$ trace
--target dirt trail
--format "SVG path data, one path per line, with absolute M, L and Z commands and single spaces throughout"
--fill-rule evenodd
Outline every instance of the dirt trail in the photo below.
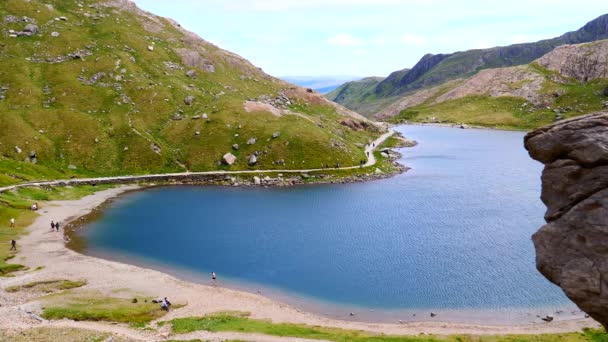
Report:
M 28 182 L 4 187 L 0 187 L 0 193 L 30 186 L 51 186 L 72 185 L 96 183 L 107 183 L 113 181 L 123 183 L 131 181 L 162 179 L 177 180 L 194 176 L 234 175 L 276 173 L 284 173 L 288 174 L 313 172 L 318 171 L 330 171 L 359 169 L 360 166 L 320 169 L 300 169 L 296 170 L 292 169 L 282 170 L 256 170 L 234 171 L 218 171 L 196 172 L 169 173 L 165 174 L 152 174 L 132 176 L 99 177 L 93 178 L 78 178 L 66 180 L 44 181 L 40 181 Z M 365 154 L 368 155 L 368 160 L 362 167 L 369 167 L 375 165 L 377 161 L 373 152 L 379 146 L 389 137 L 395 134 L 395 131 L 390 130 L 365 147 Z

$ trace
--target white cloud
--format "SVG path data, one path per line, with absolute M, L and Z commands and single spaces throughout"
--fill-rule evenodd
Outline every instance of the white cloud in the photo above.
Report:
M 333 36 L 328 39 L 328 43 L 331 45 L 340 46 L 348 46 L 346 47 L 358 46 L 362 44 L 362 40 L 349 34 L 341 33 L 340 33 Z
M 406 4 L 403 0 L 233 0 L 226 3 L 226 8 L 233 10 L 264 10 L 262 11 L 277 10 L 307 9 L 340 8 L 346 6 L 352 7 L 353 6 L 363 7 L 367 6 L 390 5 L 397 5 L 402 6 Z M 424 3 L 432 0 L 410 0 L 407 4 L 416 3 Z
M 399 40 L 403 43 L 408 44 L 419 45 L 423 45 L 427 43 L 427 38 L 424 37 L 419 35 L 410 34 L 406 34 L 406 35 L 401 36 Z
M 367 51 L 363 49 L 358 49 L 354 51 L 353 50 L 353 54 L 359 56 L 366 55 L 367 53 Z

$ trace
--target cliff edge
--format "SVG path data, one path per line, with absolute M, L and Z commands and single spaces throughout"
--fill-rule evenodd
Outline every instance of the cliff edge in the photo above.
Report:
M 608 112 L 601 112 L 559 122 L 533 131 L 525 137 L 525 146 L 531 157 L 545 164 L 542 176 L 542 199 L 547 207 L 545 218 L 548 223 L 532 236 L 537 255 L 536 261 L 538 270 L 549 280 L 562 288 L 566 295 L 593 318 L 608 329 Z

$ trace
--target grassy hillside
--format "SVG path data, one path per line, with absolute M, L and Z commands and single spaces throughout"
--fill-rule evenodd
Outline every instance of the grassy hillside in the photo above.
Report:
M 448 54 L 426 55 L 410 70 L 403 70 L 395 71 L 385 79 L 364 93 L 356 92 L 346 93 L 342 97 L 328 96 L 328 98 L 370 117 L 397 101 L 403 96 L 424 89 L 442 84 L 451 80 L 470 77 L 482 70 L 528 64 L 559 46 L 566 44 L 576 44 L 600 40 L 608 38 L 608 14 L 599 17 L 578 30 L 570 32 L 558 37 L 531 43 L 517 44 L 509 46 L 470 50 Z
M 360 113 L 373 113 L 379 110 L 392 101 L 393 99 L 384 100 L 377 97 L 374 91 L 379 83 L 385 79 L 381 77 L 368 77 L 360 80 L 348 82 L 325 95 L 330 100 L 345 106 L 346 107 Z
M 354 165 L 365 155 L 360 145 L 377 135 L 373 126 L 367 131 L 354 131 L 340 124 L 345 115 L 354 115 L 329 103 L 320 96 L 272 78 L 242 58 L 219 48 L 181 29 L 178 24 L 139 10 L 127 1 L 5 0 L 0 3 L 0 156 L 0 186 L 27 180 L 90 176 L 256 168 L 262 169 L 319 167 L 322 163 Z M 274 104 L 285 115 L 273 115 L 267 111 L 247 112 L 243 104 L 247 100 Z M 238 157 L 236 163 L 229 167 L 218 164 L 223 155 L 229 151 Z M 27 25 L 37 25 L 38 32 L 30 36 L 20 35 Z M 259 152 L 257 165 L 248 167 L 247 156 Z M 273 132 L 281 132 L 280 138 L 272 139 Z M 256 139 L 255 145 L 245 143 L 252 138 Z

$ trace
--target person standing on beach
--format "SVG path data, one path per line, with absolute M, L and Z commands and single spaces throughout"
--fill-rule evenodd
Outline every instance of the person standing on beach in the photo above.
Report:
M 54 231 L 55 229 L 55 225 L 54 221 L 51 221 L 51 231 Z
M 15 251 L 17 250 L 16 245 L 16 240 L 12 239 L 11 242 L 11 246 L 10 250 L 15 250 Z
M 211 272 L 211 274 L 212 284 L 215 285 L 217 284 L 217 276 L 215 272 Z
M 15 227 L 15 220 L 16 219 L 12 218 L 10 220 L 10 227 L 13 228 Z
M 56 222 L 55 224 L 55 228 L 58 233 L 59 231 L 60 226 L 59 222 Z

